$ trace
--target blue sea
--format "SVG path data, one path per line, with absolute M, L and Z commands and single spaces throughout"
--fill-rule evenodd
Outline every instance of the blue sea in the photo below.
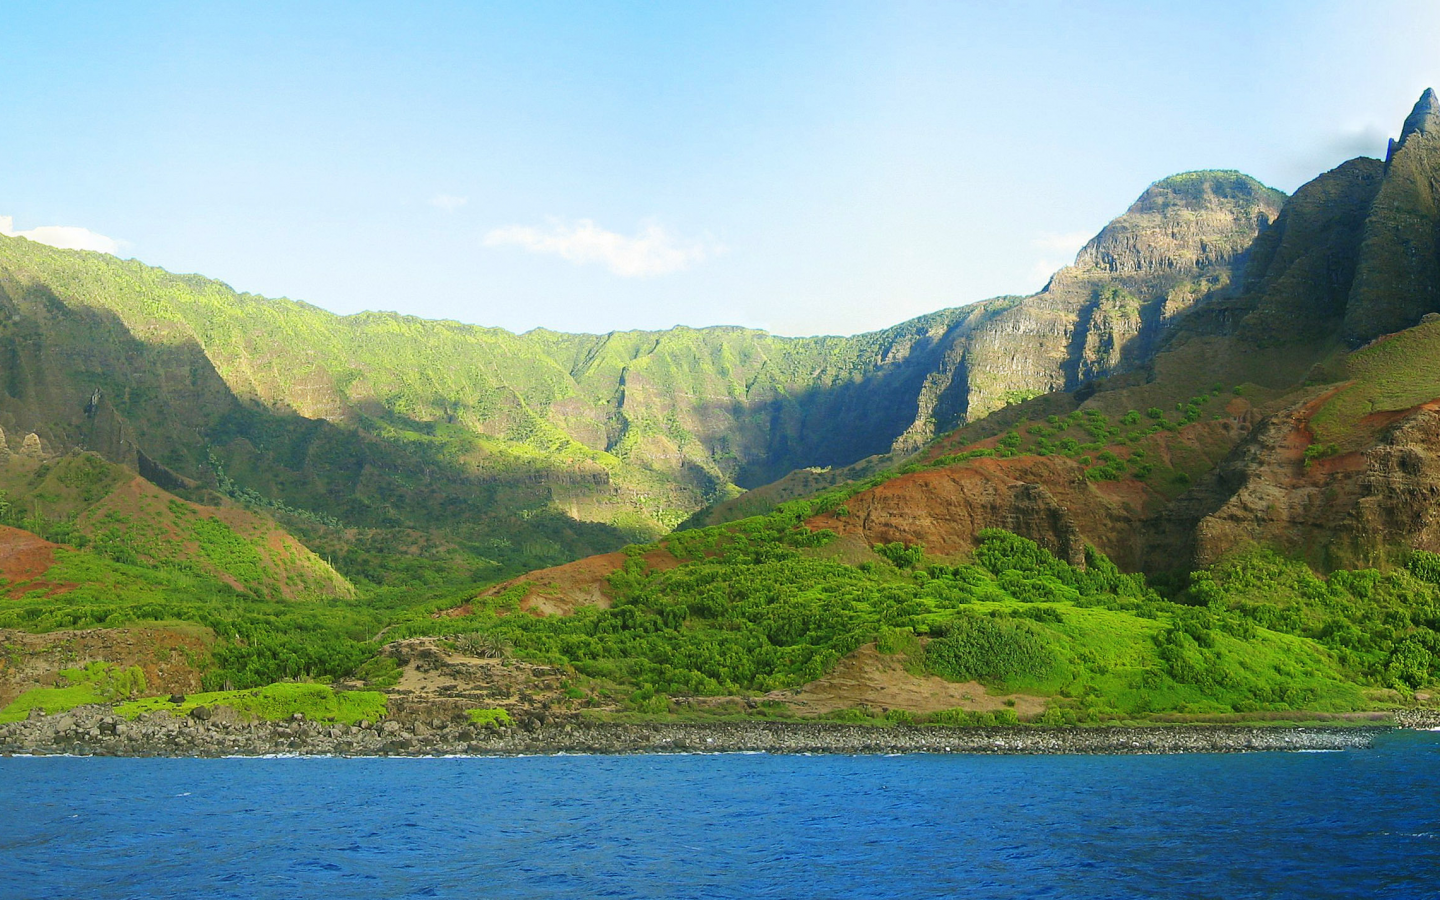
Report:
M 7 898 L 594 898 L 1131 898 L 1440 898 L 1440 734 L 1400 732 L 1358 752 L 1162 756 L 829 756 L 713 755 L 410 759 L 220 759 L 0 758 L 0 896 Z

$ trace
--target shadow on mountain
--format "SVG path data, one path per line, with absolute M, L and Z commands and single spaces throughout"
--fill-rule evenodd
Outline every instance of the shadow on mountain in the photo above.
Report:
M 0 423 L 15 448 L 24 434 L 35 432 L 50 455 L 72 448 L 91 449 L 167 488 L 201 500 L 208 491 L 220 491 L 271 513 L 350 575 L 383 582 L 388 569 L 406 569 L 408 579 L 427 563 L 453 559 L 469 575 L 485 577 L 566 561 L 578 555 L 613 550 L 634 537 L 613 526 L 578 521 L 550 508 L 549 488 L 531 472 L 481 472 L 448 458 L 440 447 L 422 442 L 400 442 L 321 420 L 273 410 L 235 396 L 194 339 L 133 334 L 113 311 L 64 302 L 47 286 L 0 280 Z
M 816 385 L 790 396 L 771 398 L 753 404 L 724 404 L 722 413 L 736 420 L 764 420 L 768 433 L 754 458 L 744 461 L 732 478 L 737 485 L 749 489 L 772 481 L 793 470 L 808 467 L 844 466 L 873 455 L 888 453 L 919 417 L 921 399 L 927 380 L 940 363 L 952 341 L 953 326 L 939 338 L 923 337 L 912 347 L 903 363 L 878 371 L 864 379 L 826 386 Z

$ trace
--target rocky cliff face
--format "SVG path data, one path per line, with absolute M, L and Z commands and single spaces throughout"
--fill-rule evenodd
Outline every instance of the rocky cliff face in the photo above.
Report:
M 390 543 L 414 545 L 414 531 L 491 550 L 482 556 L 550 562 L 665 531 L 699 508 L 806 467 L 846 466 L 872 455 L 914 450 L 941 431 L 1037 393 L 1069 387 L 1146 364 L 1172 322 L 1231 282 L 1247 245 L 1279 211 L 1280 195 L 1237 173 L 1194 173 L 1160 181 L 1108 227 L 1040 295 L 998 299 L 924 316 L 879 332 L 849 337 L 783 338 L 737 327 L 580 335 L 540 331 L 523 334 L 382 314 L 336 317 L 304 304 L 237 294 L 221 284 L 122 261 L 0 237 L 0 427 L 37 435 L 58 453 L 75 447 L 94 450 L 170 489 L 206 484 L 378 535 L 398 527 L 413 533 Z
M 1192 172 L 1155 182 L 1035 296 L 997 298 L 852 337 L 785 338 L 733 327 L 584 335 L 538 331 L 525 334 L 384 314 L 337 317 L 304 304 L 243 295 L 206 279 L 0 237 L 0 425 L 13 435 L 33 433 L 47 454 L 90 448 L 172 490 L 215 488 L 320 523 L 306 538 L 343 554 L 362 544 L 460 552 L 490 571 L 552 563 L 663 532 L 700 508 L 807 467 L 838 469 L 875 455 L 912 453 L 953 428 L 1053 391 L 1141 409 L 1221 380 L 1278 390 L 1343 340 L 1362 342 L 1440 308 L 1440 108 L 1427 91 L 1385 161 L 1354 160 L 1304 186 L 1292 200 L 1235 171 Z M 988 522 L 1017 503 L 1048 503 L 1032 490 L 982 501 L 970 482 L 956 487 Z M 1060 484 L 1058 471 L 1022 484 Z M 1290 347 L 1263 360 L 1251 351 Z
M 1279 215 L 1286 197 L 1237 172 L 1195 172 L 1164 179 L 1148 188 L 1126 213 L 1113 221 L 1082 249 L 1073 265 L 1060 270 L 1041 293 L 1025 298 L 1005 298 L 982 305 L 977 315 L 958 325 L 938 371 L 928 382 L 916 423 L 903 435 L 902 445 L 916 446 L 957 424 L 978 419 L 1006 405 L 1052 391 L 1073 390 L 1086 383 L 1145 366 L 1166 339 L 1191 312 L 1225 296 L 1243 269 L 1248 249 Z
M 964 555 L 975 549 L 978 533 L 985 528 L 1003 528 L 1031 539 L 1073 565 L 1085 566 L 1084 549 L 1101 532 L 1112 531 L 1126 517 L 1120 506 L 1097 493 L 1085 480 L 1083 469 L 1067 459 L 977 460 L 972 465 L 951 467 L 904 476 L 850 498 L 841 514 L 827 514 L 809 522 L 812 528 L 828 528 L 843 536 L 856 535 L 871 545 L 899 541 L 909 545 L 923 545 L 929 553 L 942 556 Z
M 874 543 L 902 540 L 941 555 L 968 553 L 981 529 L 999 526 L 1031 538 L 1066 559 L 1089 543 L 1127 568 L 1156 572 L 1187 571 L 1257 545 L 1304 557 L 1318 568 L 1395 564 L 1410 548 L 1440 550 L 1440 346 L 1440 324 L 1431 295 L 1440 287 L 1440 271 L 1434 271 L 1435 207 L 1440 108 L 1427 90 L 1386 161 L 1355 159 L 1303 186 L 1270 224 L 1248 241 L 1243 212 L 1268 217 L 1264 194 L 1240 190 L 1253 205 L 1219 201 L 1226 191 L 1207 182 L 1200 203 L 1179 204 L 1159 185 L 1083 250 L 1075 266 L 1058 274 L 1046 292 L 975 321 L 970 345 L 1003 357 L 1007 340 L 1033 342 L 1043 350 L 1011 361 L 1006 384 L 1073 388 L 1082 379 L 1131 369 L 1136 375 L 1078 395 L 1081 411 L 1121 415 L 1127 409 L 1182 407 L 1219 385 L 1256 398 L 1181 427 L 1167 449 L 1127 439 L 1104 450 L 1125 455 L 1141 446 L 1157 464 L 1183 440 L 1205 444 L 1205 458 L 1187 465 L 1183 483 L 1143 475 L 1093 481 L 1094 470 L 1054 456 L 1055 447 L 1005 460 L 981 458 L 902 476 L 850 498 L 845 512 L 811 522 Z M 1069 407 L 1036 401 L 1005 412 L 1003 425 L 962 429 L 929 451 L 928 456 L 995 444 L 984 439 L 1011 429 L 1016 438 Z M 1377 329 L 1397 329 L 1359 352 L 1346 354 L 1343 341 L 1375 338 Z M 1033 363 L 1047 354 L 1054 365 L 1049 383 L 1040 379 Z M 1082 318 L 1067 319 L 1087 294 Z M 1137 345 L 1148 349 L 1128 360 L 1124 350 Z M 1074 368 L 1061 378 L 1061 359 Z M 1068 334 L 1071 356 L 1060 350 Z
M 1345 318 L 1345 335 L 1352 344 L 1360 344 L 1381 334 L 1412 326 L 1426 313 L 1440 311 L 1440 103 L 1434 91 L 1427 89 L 1406 121 L 1398 142 L 1392 142 L 1385 164 L 1384 178 L 1367 218 L 1357 271 Z
M 1286 204 L 1276 222 L 1258 238 L 1249 256 L 1242 287 L 1234 297 L 1217 304 L 1211 314 L 1221 331 L 1240 321 L 1239 331 L 1247 340 L 1260 345 L 1331 340 L 1340 331 L 1355 278 L 1366 221 L 1383 180 L 1384 166 L 1379 160 L 1360 158 L 1348 162 L 1302 186 Z
M 1204 566 L 1249 547 L 1262 546 L 1305 559 L 1318 569 L 1400 564 L 1408 548 L 1440 551 L 1440 408 L 1440 400 L 1406 412 L 1359 449 L 1328 456 L 1307 456 L 1306 450 L 1316 446 L 1308 421 L 1326 394 L 1274 414 L 1187 498 L 1165 512 L 1168 528 L 1148 529 L 1146 567 L 1153 571 Z M 1179 541 L 1164 538 L 1183 535 Z

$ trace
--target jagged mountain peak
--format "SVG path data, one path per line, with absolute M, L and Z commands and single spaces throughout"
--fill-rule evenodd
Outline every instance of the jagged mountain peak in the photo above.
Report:
M 1427 134 L 1440 129 L 1440 101 L 1433 88 L 1426 88 L 1404 123 L 1399 141 L 1403 143 L 1413 133 Z
M 1387 163 L 1393 159 L 1396 153 L 1412 135 L 1427 135 L 1440 132 L 1440 99 L 1433 88 L 1426 88 L 1404 122 L 1399 139 L 1390 139 L 1387 151 Z
M 1440 311 L 1440 251 L 1435 238 L 1440 222 L 1434 198 L 1440 193 L 1440 101 L 1433 90 L 1427 89 L 1403 125 L 1400 141 L 1392 141 L 1384 168 L 1384 180 L 1367 217 L 1355 283 L 1346 309 L 1345 338 L 1356 347 L 1378 336 L 1415 325 L 1425 313 Z

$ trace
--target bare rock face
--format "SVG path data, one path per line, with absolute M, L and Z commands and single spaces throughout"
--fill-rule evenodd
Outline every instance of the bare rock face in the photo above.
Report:
M 1071 564 L 1084 567 L 1086 543 L 1117 550 L 1123 542 L 1117 538 L 1131 524 L 1132 514 L 1087 483 L 1080 466 L 1063 457 L 1029 458 L 1010 460 L 980 459 L 966 465 L 919 472 L 894 479 L 848 499 L 843 514 L 832 513 L 810 520 L 812 528 L 828 528 L 841 535 L 861 535 L 868 545 L 896 542 L 925 545 L 927 553 L 939 556 L 965 555 L 975 548 L 980 530 L 1000 527 L 1032 540 Z
M 1427 90 L 1407 119 L 1400 140 L 1392 143 L 1386 162 L 1384 180 L 1367 219 L 1356 276 L 1345 318 L 1345 336 L 1352 344 L 1359 345 L 1379 335 L 1413 326 L 1427 312 L 1440 311 L 1440 106 L 1433 90 Z
M 1326 501 L 1326 478 L 1306 468 L 1305 450 L 1311 441 L 1307 425 L 1308 404 L 1289 409 L 1264 421 L 1232 453 L 1202 489 L 1213 495 L 1209 510 L 1195 509 L 1200 515 L 1193 525 L 1193 558 L 1177 561 L 1187 568 L 1209 564 L 1238 549 L 1259 542 L 1294 553 L 1323 554 L 1321 537 L 1333 522 L 1334 512 Z
M 1143 366 L 1155 355 L 1165 337 L 1192 311 L 1225 294 L 1242 270 L 1248 249 L 1280 213 L 1285 196 L 1238 172 L 1194 172 L 1165 179 L 1149 187 L 1125 214 L 1114 220 L 1081 250 L 1073 266 L 1060 270 L 1041 293 L 1025 298 L 999 298 L 985 304 L 947 355 L 929 388 L 934 398 L 921 397 L 921 411 L 941 427 L 977 419 L 1008 404 L 1050 391 L 1074 389 L 1087 382 Z
M 1103 274 L 1129 276 L 1171 273 L 1188 274 L 1228 265 L 1248 248 L 1260 227 L 1275 219 L 1286 197 L 1237 172 L 1191 172 L 1166 178 L 1149 187 L 1124 215 L 1110 224 L 1082 249 L 1066 278 Z
M 980 530 L 1001 527 L 1036 541 L 1062 559 L 1083 567 L 1085 545 L 1094 545 L 1127 571 L 1184 572 L 1208 565 L 1249 547 L 1263 546 L 1306 559 L 1315 569 L 1396 565 L 1408 547 L 1440 552 L 1440 398 L 1405 411 L 1380 414 L 1367 436 L 1356 435 L 1357 450 L 1306 456 L 1316 440 L 1309 421 L 1335 391 L 1315 388 L 1287 409 L 1249 425 L 1218 421 L 1195 426 L 1214 430 L 1217 445 L 1226 434 L 1233 449 L 1193 489 L 1169 501 L 1152 492 L 1126 491 L 1123 485 L 1087 482 L 1079 466 L 1063 457 L 986 458 L 898 477 L 850 498 L 842 511 L 811 519 L 810 526 L 862 537 L 866 545 L 903 541 L 938 556 L 965 555 L 974 550 Z
M 1382 563 L 1397 546 L 1440 552 L 1440 414 L 1428 403 L 1387 430 L 1377 444 L 1364 452 L 1365 467 L 1353 480 L 1354 503 L 1335 529 L 1333 555 L 1347 561 Z
M 1240 293 L 1232 300 L 1216 304 L 1227 308 L 1216 317 L 1240 322 L 1238 334 L 1261 346 L 1321 340 L 1338 331 L 1344 318 L 1354 280 L 1367 218 L 1383 180 L 1384 166 L 1378 159 L 1356 158 L 1316 178 L 1299 188 L 1286 204 L 1275 224 L 1258 238 L 1250 253 Z
M 1302 557 L 1319 570 L 1353 566 L 1381 566 L 1397 562 L 1396 554 L 1412 548 L 1440 551 L 1440 401 L 1407 411 L 1360 450 L 1307 460 L 1305 451 L 1313 442 L 1307 419 L 1325 398 L 1323 394 L 1273 416 L 1256 428 L 1204 484 L 1166 513 L 1181 522 L 1178 531 L 1193 530 L 1193 541 L 1182 553 L 1170 546 L 1150 553 L 1149 568 L 1158 569 L 1161 552 L 1170 554 L 1178 568 L 1205 566 L 1247 546 L 1265 546 Z M 1157 539 L 1164 529 L 1153 529 L 1152 538 Z
M 1427 88 L 1405 121 L 1398 141 L 1392 142 L 1387 157 L 1393 156 L 1395 151 L 1401 148 L 1412 135 L 1429 135 L 1440 131 L 1440 100 L 1433 88 Z
M 23 441 L 18 455 L 24 458 L 35 460 L 42 460 L 45 455 L 41 440 L 36 433 L 32 432 L 27 434 Z
M 107 459 L 125 466 L 133 471 L 140 471 L 142 454 L 132 429 L 129 424 L 115 409 L 106 395 L 98 387 L 92 393 L 84 409 L 86 424 L 82 433 L 85 447 L 99 453 Z

